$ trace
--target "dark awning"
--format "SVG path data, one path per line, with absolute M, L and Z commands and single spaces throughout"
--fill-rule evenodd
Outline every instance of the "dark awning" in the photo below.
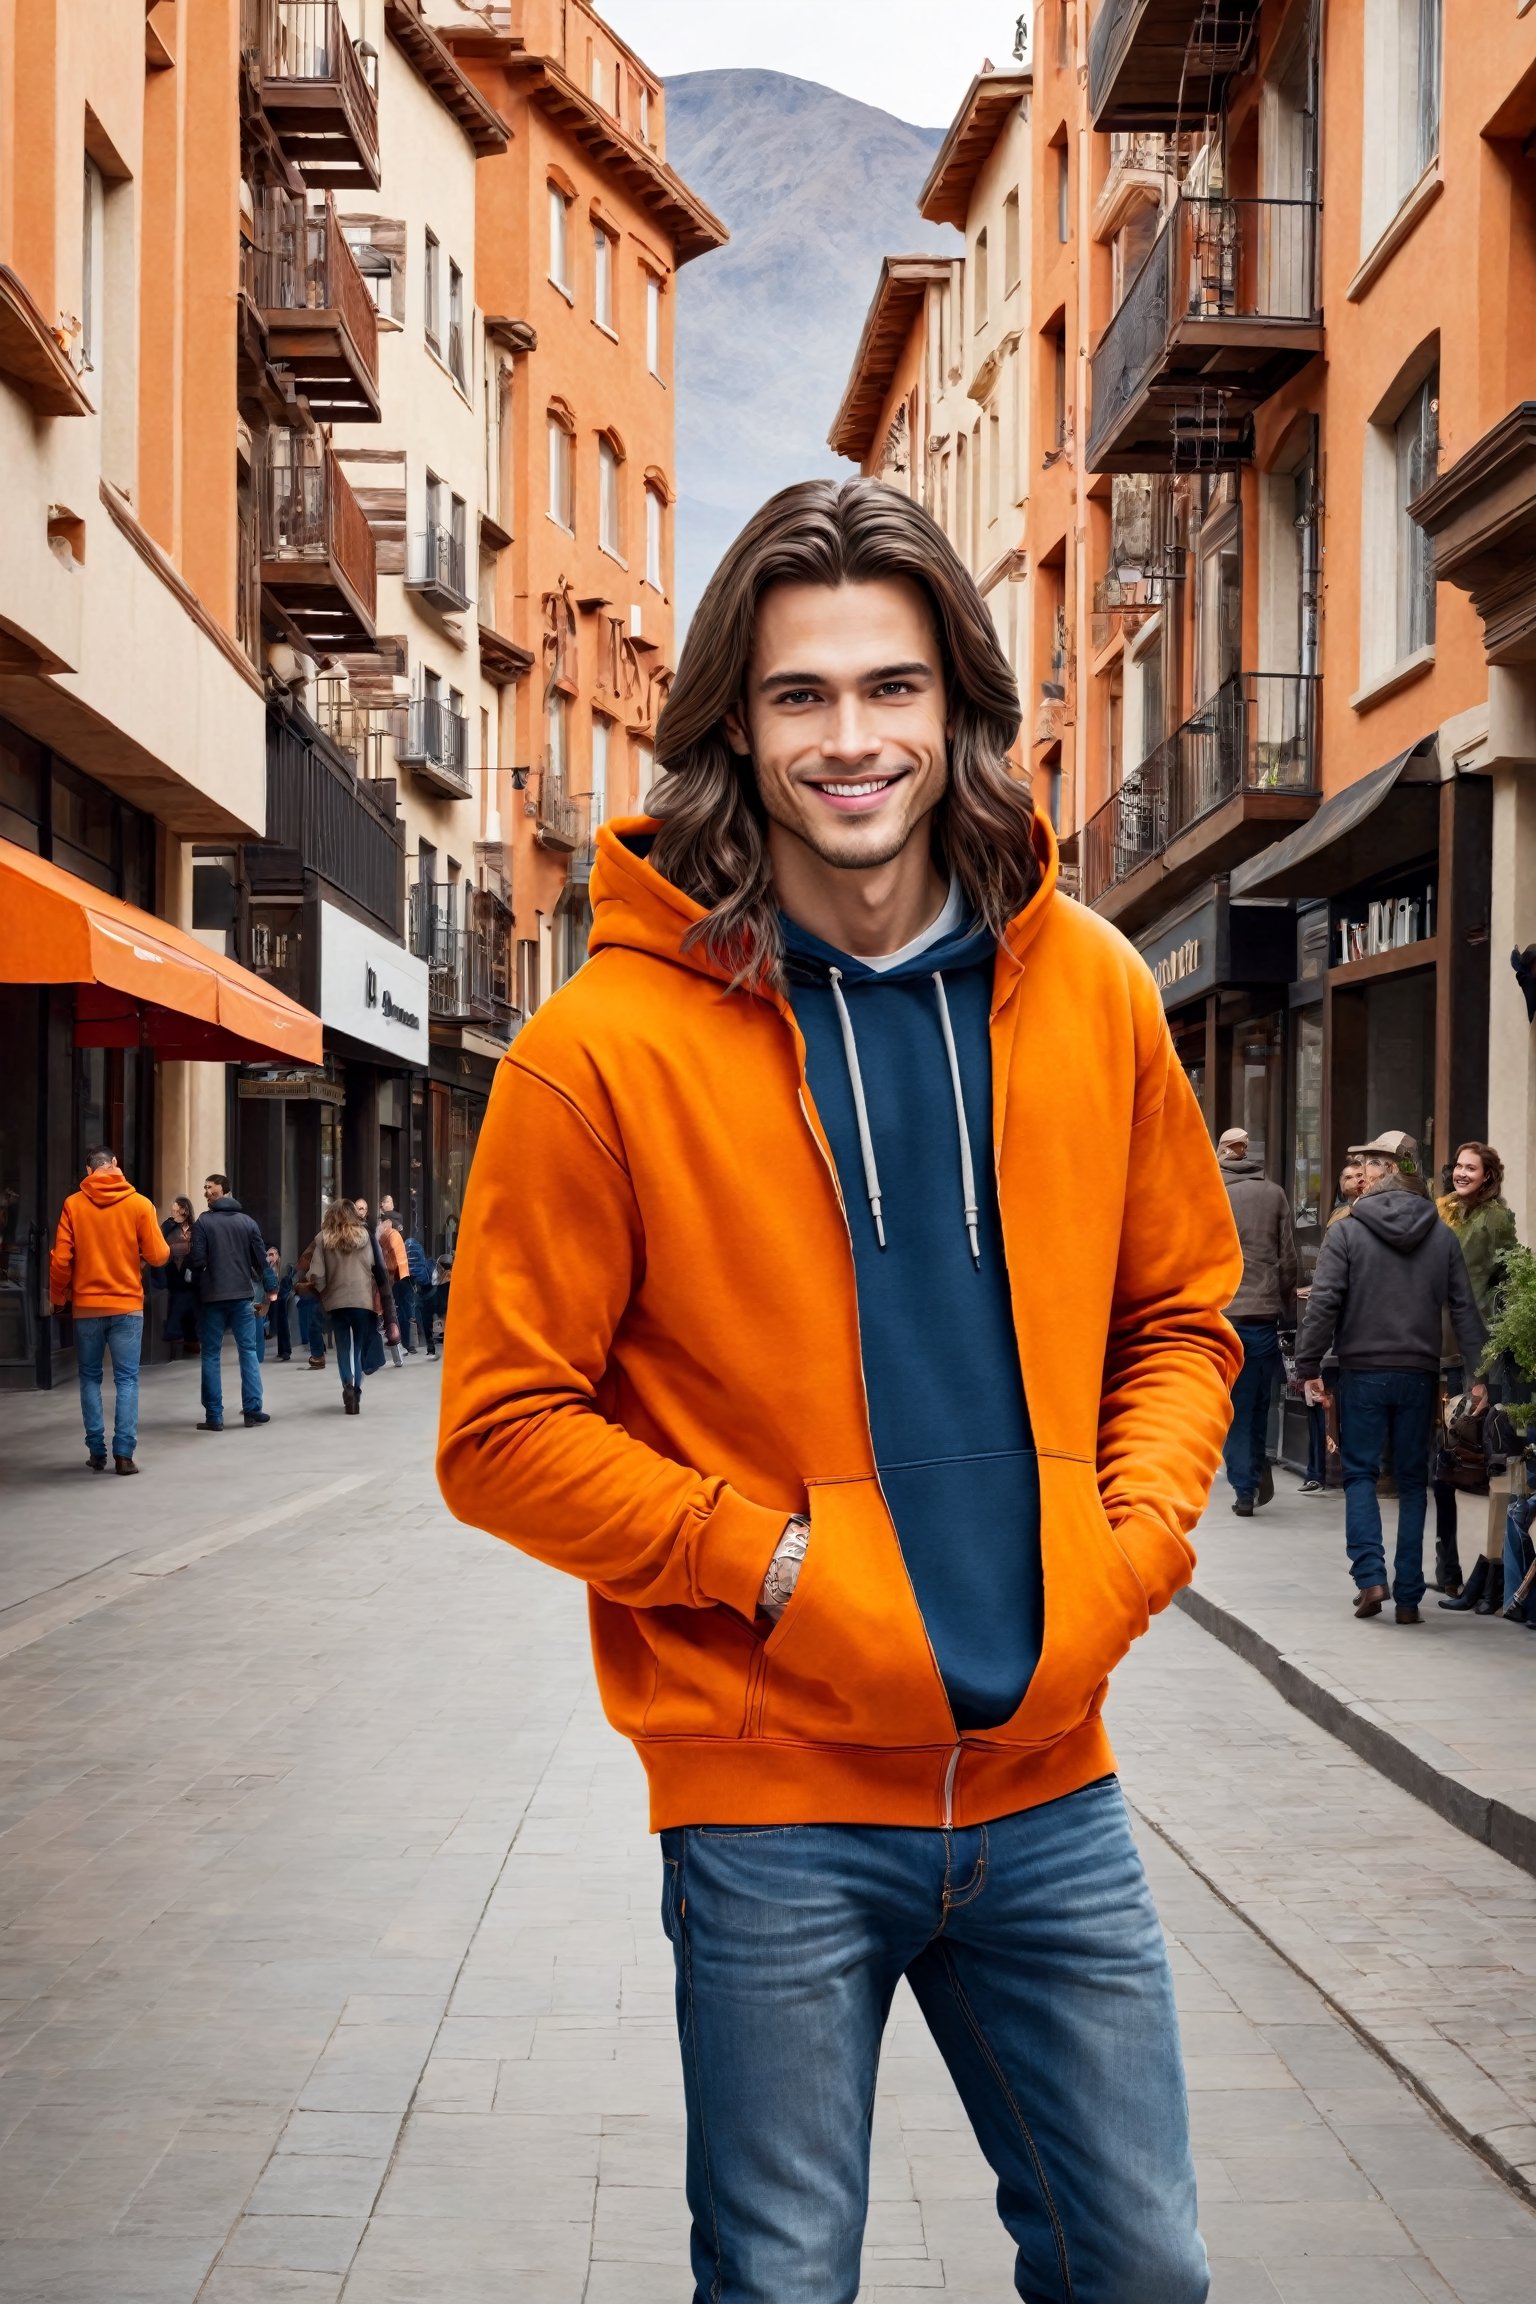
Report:
M 1229 880 L 1231 897 L 1322 898 L 1382 877 L 1438 849 L 1439 772 L 1435 737 L 1429 735 L 1323 803 L 1309 821 L 1233 870 Z

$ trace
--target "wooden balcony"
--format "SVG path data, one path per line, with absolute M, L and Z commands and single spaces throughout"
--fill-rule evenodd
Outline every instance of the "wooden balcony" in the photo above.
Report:
M 266 358 L 290 374 L 314 417 L 323 423 L 377 421 L 380 415 L 377 313 L 358 263 L 341 229 L 329 194 L 322 206 L 307 210 L 302 202 L 273 189 L 258 200 L 248 288 L 266 331 Z
M 1320 801 L 1317 768 L 1318 680 L 1306 675 L 1240 674 L 1228 682 L 1130 774 L 1084 827 L 1081 845 L 1081 898 L 1127 930 L 1145 925 L 1200 881 L 1222 874 L 1315 813 Z
M 373 534 L 332 450 L 319 451 L 302 435 L 275 435 L 273 445 L 281 459 L 270 464 L 263 477 L 263 501 L 261 579 L 263 590 L 281 615 L 305 639 L 327 654 L 368 648 L 376 629 L 376 560 Z
M 1089 106 L 1094 126 L 1100 130 L 1171 129 L 1195 127 L 1204 113 L 1220 111 L 1227 81 L 1242 60 L 1261 0 L 1099 0 L 1089 38 Z
M 312 189 L 376 189 L 380 182 L 377 97 L 342 17 L 338 0 L 243 0 L 242 40 L 259 92 L 261 105 L 287 156 Z
M 569 794 L 564 774 L 546 767 L 538 775 L 535 805 L 536 839 L 541 846 L 575 855 L 590 837 L 591 799 Z
M 1092 354 L 1092 415 L 1086 463 L 1095 472 L 1173 472 L 1235 464 L 1251 453 L 1251 413 L 1322 348 L 1323 330 L 1317 303 L 1317 206 L 1307 202 L 1180 197 Z

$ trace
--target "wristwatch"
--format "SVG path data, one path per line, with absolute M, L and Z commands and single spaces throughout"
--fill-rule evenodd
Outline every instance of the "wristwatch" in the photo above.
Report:
M 760 1608 L 777 1623 L 795 1590 L 799 1572 L 807 1551 L 810 1534 L 810 1522 L 806 1516 L 797 1514 L 790 1518 L 766 1572 L 760 1594 Z

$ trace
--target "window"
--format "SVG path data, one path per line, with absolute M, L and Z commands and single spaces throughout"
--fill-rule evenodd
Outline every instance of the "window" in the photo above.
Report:
M 1399 528 L 1397 558 L 1397 651 L 1399 659 L 1433 642 L 1436 629 L 1436 592 L 1431 541 L 1410 514 L 1407 507 L 1434 480 L 1438 467 L 1439 370 L 1434 371 L 1413 393 L 1394 427 Z
M 448 362 L 450 370 L 461 389 L 467 389 L 467 369 L 464 327 L 463 275 L 459 267 L 450 261 L 449 268 L 449 319 Z
M 599 225 L 594 228 L 594 316 L 598 325 L 610 333 L 614 333 L 614 271 L 615 253 L 613 239 L 605 228 Z
M 664 549 L 664 504 L 659 490 L 649 485 L 646 491 L 646 545 L 645 580 L 658 591 L 664 591 L 663 565 Z
M 621 487 L 621 455 L 615 443 L 605 435 L 599 442 L 599 470 L 600 486 L 599 509 L 599 540 L 601 549 L 620 559 L 623 553 Z
M 83 185 L 79 360 L 81 369 L 91 369 L 99 365 L 102 286 L 104 183 L 99 167 L 87 156 L 83 168 Z
M 977 235 L 973 260 L 973 327 L 978 333 L 986 327 L 989 313 L 988 234 L 983 230 Z
M 1364 52 L 1365 74 L 1362 143 L 1362 253 L 1368 255 L 1440 150 L 1444 0 L 1365 0 Z
M 650 91 L 648 85 L 641 81 L 638 90 L 638 127 L 641 140 L 648 144 L 650 140 Z
M 1001 423 L 999 414 L 995 410 L 989 413 L 988 430 L 987 506 L 989 523 L 994 523 L 999 519 L 1001 511 L 1001 468 L 1002 462 Z
M 1399 42 L 1400 167 L 1398 188 L 1400 197 L 1410 190 L 1439 152 L 1442 73 L 1443 0 L 1402 0 Z
M 591 822 L 593 831 L 606 818 L 608 807 L 608 777 L 610 722 L 600 715 L 594 715 L 592 725 Z
M 592 95 L 597 102 L 603 103 L 605 88 L 603 61 L 595 52 L 591 54 L 590 67 L 590 81 Z
M 570 700 L 561 690 L 553 690 L 550 695 L 546 714 L 548 765 L 550 776 L 557 783 L 563 786 L 568 766 Z
M 1021 271 L 1020 207 L 1019 193 L 1016 188 L 1008 194 L 1004 206 L 1004 281 L 1005 295 L 1010 294 L 1020 285 Z
M 648 274 L 646 280 L 646 355 L 648 369 L 653 376 L 661 379 L 661 311 L 662 289 L 660 281 Z
M 1055 332 L 1050 340 L 1052 371 L 1052 451 L 1059 454 L 1067 444 L 1069 424 L 1069 399 L 1067 350 L 1064 332 Z
M 549 486 L 548 516 L 565 529 L 574 532 L 574 440 L 568 423 L 564 417 L 552 411 L 548 419 Z
M 569 277 L 568 230 L 568 201 L 560 187 L 551 182 L 548 188 L 549 222 L 549 275 L 552 282 L 568 296 L 572 294 Z
M 1070 167 L 1068 147 L 1064 141 L 1056 150 L 1057 233 L 1059 242 L 1066 243 L 1071 238 L 1070 182 Z
M 424 325 L 427 342 L 436 350 L 440 345 L 440 270 L 441 254 L 438 239 L 428 228 L 425 233 L 424 254 Z

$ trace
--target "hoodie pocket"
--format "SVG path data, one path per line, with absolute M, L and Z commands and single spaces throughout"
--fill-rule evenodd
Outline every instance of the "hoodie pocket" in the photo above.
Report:
M 1147 1596 L 1135 1568 L 1115 1536 L 1101 1500 L 1094 1465 L 1082 1460 L 1042 1454 L 1040 1458 L 1044 1633 L 1040 1657 L 1025 1698 L 1013 1720 L 988 1735 L 1001 1742 L 1041 1744 L 1068 1733 L 1098 1708 L 1105 1680 L 1149 1622 Z
M 950 1743 L 955 1737 L 953 1719 L 886 1504 L 876 1479 L 809 1481 L 811 1534 L 794 1596 L 764 1643 L 749 1706 L 747 1733 L 778 1740 L 900 1747 Z

